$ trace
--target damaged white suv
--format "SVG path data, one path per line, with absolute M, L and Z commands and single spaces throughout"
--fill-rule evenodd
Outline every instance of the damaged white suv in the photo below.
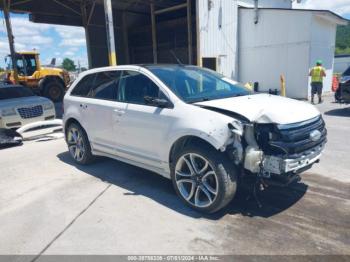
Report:
M 171 179 L 177 193 L 186 204 L 200 211 L 210 213 L 217 211 L 229 203 L 234 197 L 240 177 L 244 174 L 254 177 L 265 184 L 272 183 L 286 185 L 301 178 L 297 175 L 318 162 L 325 145 L 327 133 L 323 119 L 315 107 L 304 102 L 267 94 L 254 94 L 239 84 L 212 71 L 194 66 L 174 65 L 144 65 L 140 66 L 123 66 L 94 69 L 81 74 L 68 91 L 64 99 L 64 129 L 70 154 L 80 164 L 86 164 L 92 161 L 93 156 L 107 156 L 153 171 Z

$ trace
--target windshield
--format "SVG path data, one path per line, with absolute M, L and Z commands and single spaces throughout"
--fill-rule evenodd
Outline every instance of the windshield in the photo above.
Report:
M 185 102 L 190 103 L 239 96 L 248 95 L 252 93 L 251 91 L 240 84 L 211 70 L 192 66 L 187 66 L 175 65 L 173 66 L 148 66 L 146 67 L 161 80 L 179 97 Z
M 20 86 L 13 86 L 9 87 L 0 87 L 0 100 L 11 99 L 15 98 L 26 97 L 35 96 L 33 92 L 28 88 Z

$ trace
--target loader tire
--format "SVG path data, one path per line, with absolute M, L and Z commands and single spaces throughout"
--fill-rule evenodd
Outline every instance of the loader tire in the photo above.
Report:
M 61 102 L 63 99 L 65 92 L 64 86 L 61 82 L 53 80 L 52 80 L 45 83 L 43 89 L 43 95 L 48 98 L 54 102 Z

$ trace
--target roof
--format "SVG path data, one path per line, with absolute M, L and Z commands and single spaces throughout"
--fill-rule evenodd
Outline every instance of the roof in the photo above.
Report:
M 337 24 L 342 25 L 347 25 L 350 20 L 347 19 L 329 10 L 311 9 L 298 9 L 280 8 L 259 8 L 259 10 L 275 10 L 279 11 L 279 10 L 283 11 L 300 12 L 311 12 L 315 13 L 320 16 L 329 18 L 329 20 Z M 254 7 L 246 7 L 240 6 L 241 9 L 254 9 Z
M 26 55 L 36 55 L 40 54 L 36 51 L 18 51 L 15 53 L 19 54 Z
M 89 18 L 89 24 L 96 26 L 104 26 L 104 0 L 49 0 L 11 0 L 9 4 L 11 12 L 20 13 L 28 13 L 30 21 L 41 23 L 58 24 L 64 25 L 83 26 L 83 14 L 86 11 Z M 150 15 L 150 4 L 153 3 L 156 11 L 162 10 L 179 5 L 183 7 L 187 0 L 111 0 L 114 11 L 118 11 L 144 15 Z M 0 10 L 3 10 L 3 1 L 0 1 Z M 184 8 L 181 8 L 181 12 L 186 12 Z M 82 12 L 82 7 L 84 7 L 84 12 Z M 117 16 L 116 20 L 121 16 Z

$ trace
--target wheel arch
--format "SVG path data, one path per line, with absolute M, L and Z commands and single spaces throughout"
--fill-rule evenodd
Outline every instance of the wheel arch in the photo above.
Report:
M 46 76 L 39 80 L 39 86 L 41 91 L 44 91 L 45 87 L 46 84 L 53 81 L 58 82 L 64 86 L 64 88 L 66 87 L 64 82 L 62 78 L 57 75 L 49 75 L 51 76 Z
M 208 146 L 218 151 L 219 149 L 215 143 L 214 142 L 195 135 L 187 135 L 179 138 L 173 143 L 170 149 L 168 158 L 169 164 L 170 165 L 172 164 L 177 153 L 178 152 L 182 149 L 191 144 L 201 145 Z
M 84 131 L 86 133 L 85 129 L 84 128 L 76 118 L 72 117 L 71 117 L 67 119 L 64 124 L 64 133 L 66 137 L 68 127 L 73 123 L 74 123 L 80 126 Z

